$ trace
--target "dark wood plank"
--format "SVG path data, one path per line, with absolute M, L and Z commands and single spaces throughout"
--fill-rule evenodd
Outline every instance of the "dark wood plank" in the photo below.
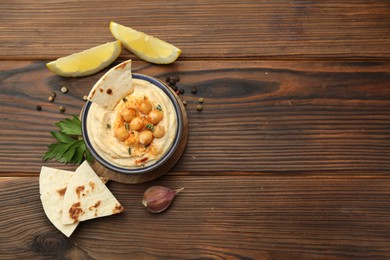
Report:
M 203 58 L 210 59 L 243 58 L 247 59 L 270 58 L 306 58 L 310 57 L 359 58 L 390 58 L 390 3 L 386 0 L 368 1 L 364 0 L 350 1 L 295 1 L 285 0 L 263 1 L 232 1 L 182 0 L 180 3 L 158 0 L 152 2 L 139 0 L 133 1 L 119 0 L 114 3 L 103 0 L 97 0 L 93 2 L 70 0 L 63 1 L 4 0 L 0 2 L 0 59 L 53 59 L 113 40 L 109 30 L 109 22 L 113 20 L 161 38 L 178 46 L 184 51 L 181 59 Z M 134 57 L 125 50 L 122 57 Z
M 230 177 L 226 175 L 219 177 L 180 176 L 165 176 L 158 182 L 134 186 L 116 183 L 108 183 L 109 187 L 125 208 L 124 214 L 98 219 L 80 224 L 69 240 L 51 225 L 45 216 L 39 199 L 38 178 L 0 178 L 0 206 L 2 214 L 0 221 L 1 259 L 27 258 L 32 259 L 40 258 L 115 259 L 121 258 L 132 259 L 199 259 L 341 259 L 361 257 L 367 259 L 385 259 L 390 257 L 390 222 L 388 217 L 390 213 L 390 178 L 348 178 L 276 177 Z M 141 204 L 143 191 L 150 185 L 159 184 L 174 188 L 184 187 L 169 209 L 162 214 L 154 215 L 146 211 Z
M 387 174 L 390 167 L 390 127 L 390 90 L 387 85 L 390 80 L 390 62 L 249 62 L 239 61 L 223 62 L 178 62 L 170 66 L 154 66 L 141 62 L 134 62 L 134 71 L 164 79 L 168 74 L 181 76 L 178 86 L 185 89 L 185 94 L 180 97 L 188 101 L 189 137 L 186 150 L 173 171 L 182 173 L 193 172 L 217 174 L 228 171 L 237 174 L 241 172 L 266 173 L 307 173 L 320 175 L 346 173 L 354 175 Z M 53 75 L 45 68 L 43 62 L 1 61 L 0 66 L 1 70 L 0 109 L 0 171 L 3 176 L 8 176 L 10 172 L 24 174 L 38 174 L 41 165 L 62 166 L 54 163 L 42 163 L 41 156 L 53 140 L 48 131 L 56 130 L 55 122 L 80 112 L 83 102 L 82 98 L 103 73 L 83 78 L 65 78 Z M 204 110 L 198 113 L 195 108 L 199 97 L 205 98 Z M 50 103 L 46 100 L 52 90 L 58 93 L 55 102 Z M 67 86 L 70 91 L 66 94 L 59 93 L 60 86 Z M 58 112 L 58 105 L 66 106 L 66 113 Z M 195 86 L 199 90 L 197 95 L 191 94 L 190 89 Z M 42 112 L 34 109 L 38 104 L 43 106 Z

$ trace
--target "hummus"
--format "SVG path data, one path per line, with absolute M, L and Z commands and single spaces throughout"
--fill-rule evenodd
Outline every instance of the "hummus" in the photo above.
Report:
M 159 88 L 146 80 L 138 79 L 132 79 L 132 92 L 119 100 L 113 110 L 109 110 L 95 103 L 91 103 L 87 118 L 86 125 L 87 132 L 92 146 L 101 157 L 110 163 L 119 167 L 132 168 L 144 167 L 156 163 L 171 147 L 177 133 L 177 117 L 174 106 L 168 96 Z

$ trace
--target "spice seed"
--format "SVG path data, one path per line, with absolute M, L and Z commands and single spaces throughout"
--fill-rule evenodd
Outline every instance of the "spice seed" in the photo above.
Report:
M 68 91 L 67 86 L 66 88 L 65 86 L 61 88 L 61 92 L 63 93 L 67 93 Z
M 202 104 L 203 102 L 204 104 L 204 98 L 200 98 L 199 97 L 198 102 Z
M 65 110 L 66 110 L 64 106 L 59 106 L 59 111 L 61 112 L 65 112 Z
M 182 102 L 185 107 L 187 105 L 187 101 L 185 100 L 182 101 Z
M 165 81 L 169 83 L 171 79 L 169 76 L 165 78 Z
M 176 80 L 172 79 L 170 79 L 169 84 L 174 85 L 176 85 Z
M 49 96 L 48 99 L 49 103 L 50 102 L 54 101 L 54 96 Z
M 192 87 L 191 92 L 192 94 L 196 94 L 197 92 L 197 88 L 196 87 Z
M 87 95 L 84 95 L 83 98 L 84 101 L 87 101 L 88 97 Z
M 199 105 L 196 106 L 196 110 L 199 112 L 203 110 L 203 106 L 199 104 Z
M 39 105 L 37 105 L 36 108 L 37 111 L 41 111 L 42 109 L 43 108 Z
M 56 93 L 55 92 L 51 92 L 50 96 L 53 96 L 54 99 L 56 97 Z

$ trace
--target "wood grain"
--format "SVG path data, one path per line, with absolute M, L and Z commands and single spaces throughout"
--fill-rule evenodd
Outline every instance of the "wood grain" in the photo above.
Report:
M 64 1 L 26 0 L 19 1 L 9 0 L 1 0 L 0 5 L 1 14 L 0 41 L 0 59 L 44 60 L 57 58 L 110 41 L 114 40 L 109 30 L 109 22 L 112 20 L 161 38 L 183 49 L 182 60 L 195 59 L 219 59 L 242 58 L 246 59 L 325 58 L 368 59 L 373 58 L 390 59 L 390 3 L 386 0 L 368 1 L 364 0 L 348 1 L 301 1 L 279 0 L 270 1 L 196 0 L 184 0 L 178 3 L 163 0 L 147 1 L 137 0 L 131 1 L 119 0 L 112 4 L 104 0 L 86 1 L 68 0 Z M 126 58 L 135 56 L 124 50 L 122 56 Z
M 134 62 L 134 71 L 163 79 L 167 76 L 178 75 L 181 79 L 177 86 L 186 90 L 180 97 L 188 101 L 189 138 L 185 152 L 173 170 L 174 174 L 217 174 L 229 172 L 234 175 L 249 172 L 255 174 L 278 173 L 282 174 L 301 173 L 319 175 L 349 174 L 354 175 L 386 175 L 390 167 L 390 127 L 390 90 L 387 85 L 390 80 L 390 62 L 264 62 L 234 61 L 226 62 L 194 61 L 176 63 L 171 66 L 154 66 L 141 62 Z M 7 177 L 10 172 L 25 175 L 37 175 L 42 165 L 70 168 L 59 164 L 42 162 L 41 156 L 53 139 L 48 132 L 55 130 L 55 122 L 79 113 L 83 104 L 82 98 L 104 72 L 85 78 L 65 78 L 52 75 L 44 66 L 44 62 L 1 61 L 2 73 L 0 95 L 0 174 Z M 203 112 L 197 112 L 195 108 L 200 96 L 205 99 Z M 50 103 L 46 100 L 52 90 L 58 93 L 55 102 Z M 60 86 L 67 86 L 70 91 L 66 94 L 59 93 Z M 67 109 L 64 115 L 58 112 L 58 105 L 64 105 Z M 194 96 L 190 91 L 192 87 L 197 87 L 198 93 Z M 35 111 L 36 104 L 42 105 L 43 111 Z
M 360 257 L 367 259 L 385 259 L 390 257 L 390 223 L 388 218 L 390 197 L 390 178 L 373 178 L 359 177 L 343 178 L 333 177 L 329 178 L 296 176 L 292 177 L 229 177 L 227 173 L 225 176 L 208 177 L 186 176 L 165 176 L 158 182 L 135 186 L 109 182 L 108 186 L 125 208 L 125 213 L 118 215 L 81 223 L 70 239 L 66 239 L 46 218 L 40 204 L 37 178 L 0 178 L 2 225 L 0 233 L 1 251 L 0 259 L 30 258 L 51 259 L 63 258 L 72 259 L 189 259 L 195 256 L 204 259 L 343 259 Z M 162 214 L 154 215 L 146 211 L 141 204 L 143 191 L 151 184 L 161 184 L 174 188 L 185 188 L 175 199 L 170 208 Z

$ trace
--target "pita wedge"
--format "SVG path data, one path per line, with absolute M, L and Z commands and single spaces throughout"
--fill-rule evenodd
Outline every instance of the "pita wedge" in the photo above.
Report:
M 70 224 L 95 218 L 107 216 L 123 212 L 124 209 L 118 201 L 100 179 L 96 174 L 86 160 L 76 170 L 67 187 L 64 198 L 62 214 L 62 224 Z
M 108 110 L 113 110 L 116 105 L 123 97 L 128 95 L 133 92 L 132 78 L 131 67 L 131 59 L 116 66 L 111 69 L 101 78 L 98 81 L 93 87 L 90 92 L 88 96 L 88 100 L 97 104 Z
M 69 237 L 77 227 L 78 223 L 74 223 L 67 225 L 62 224 L 62 212 L 64 197 L 68 184 L 73 176 L 74 172 L 56 169 L 48 167 L 43 166 L 41 169 L 39 180 L 40 196 L 44 211 L 46 215 L 52 224 L 65 235 Z

